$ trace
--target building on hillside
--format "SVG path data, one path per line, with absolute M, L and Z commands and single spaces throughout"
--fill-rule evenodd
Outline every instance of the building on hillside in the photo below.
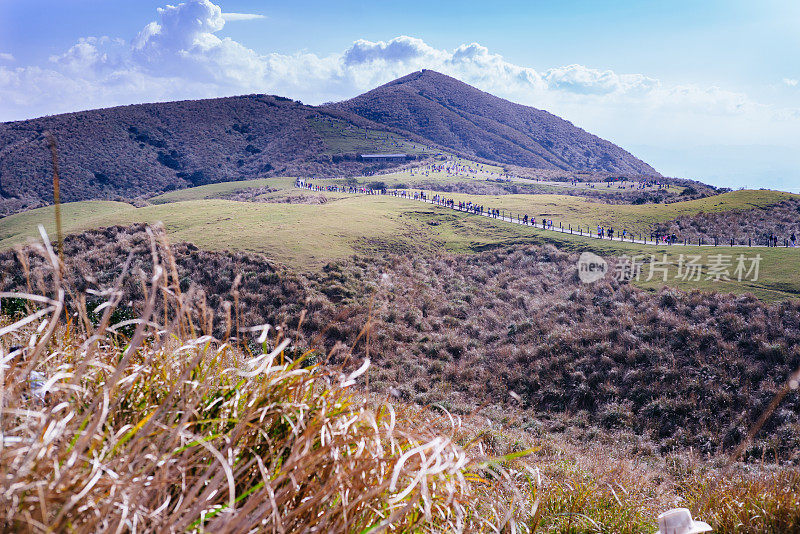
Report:
M 359 156 L 363 159 L 393 160 L 402 159 L 406 159 L 410 156 L 407 154 L 362 154 Z

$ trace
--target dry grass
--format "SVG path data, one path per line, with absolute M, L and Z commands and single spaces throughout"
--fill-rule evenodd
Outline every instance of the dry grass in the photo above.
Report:
M 241 325 L 268 323 L 291 331 L 299 347 L 316 342 L 324 353 L 341 342 L 357 352 L 356 365 L 366 356 L 363 344 L 351 345 L 369 319 L 371 326 L 372 391 L 397 391 L 400 399 L 422 405 L 441 403 L 451 411 L 465 415 L 484 405 L 497 406 L 497 421 L 514 412 L 526 415 L 520 426 L 568 434 L 583 442 L 610 430 L 627 429 L 664 454 L 689 447 L 711 456 L 733 450 L 800 363 L 800 301 L 766 305 L 753 298 L 663 290 L 654 294 L 614 282 L 584 285 L 575 277 L 575 257 L 550 247 L 517 247 L 488 251 L 474 256 L 419 254 L 360 257 L 327 266 L 320 274 L 308 277 L 276 265 L 256 254 L 208 252 L 186 243 L 173 243 L 170 249 L 185 298 L 214 312 L 212 336 L 225 337 L 226 301 L 233 303 L 235 279 Z M 135 318 L 145 311 L 144 281 L 153 275 L 149 239 L 143 226 L 105 228 L 66 238 L 64 288 L 76 295 L 113 286 L 130 254 L 130 273 L 120 287 L 124 295 L 111 320 L 116 322 Z M 776 456 L 800 464 L 797 391 L 790 391 L 744 453 L 748 462 Z M 51 284 L 50 265 L 26 251 L 0 254 L 0 291 L 29 291 L 25 274 L 29 273 L 34 292 L 43 292 Z M 100 320 L 94 310 L 103 301 L 91 292 L 85 297 L 91 320 Z M 1 299 L 6 314 L 24 308 L 19 301 Z M 509 396 L 509 389 L 521 395 L 522 405 Z M 155 313 L 164 316 L 160 299 Z
M 150 232 L 152 274 L 142 284 L 146 303 L 139 317 L 111 325 L 127 268 L 99 295 L 104 301 L 96 322 L 90 319 L 83 294 L 68 295 L 60 279 L 61 264 L 48 244 L 37 249 L 54 266 L 50 296 L 21 295 L 29 300 L 27 316 L 0 321 L 0 530 L 26 532 L 164 531 L 371 532 L 640 532 L 653 530 L 655 513 L 675 504 L 685 504 L 721 532 L 795 532 L 800 526 L 797 469 L 743 469 L 731 474 L 702 462 L 664 461 L 624 449 L 580 448 L 520 430 L 519 420 L 501 428 L 476 413 L 459 418 L 444 410 L 379 399 L 353 387 L 367 375 L 369 357 L 345 367 L 311 365 L 312 357 L 329 360 L 333 357 L 292 346 L 290 329 L 242 328 L 237 279 L 222 322 L 224 335 L 214 337 L 216 316 L 181 287 L 171 250 L 163 234 Z M 338 350 L 337 359 L 354 359 L 353 347 L 368 341 L 370 329 L 363 327 L 347 351 Z M 129 336 L 118 333 L 132 325 Z
M 190 310 L 179 286 L 165 241 L 152 237 L 154 272 L 146 289 L 147 306 L 130 338 L 119 338 L 112 333 L 124 325 L 108 325 L 120 295 L 118 289 L 109 288 L 100 324 L 94 329 L 83 306 L 67 301 L 57 275 L 52 297 L 29 296 L 32 314 L 2 328 L 0 382 L 2 386 L 0 526 L 13 531 L 251 531 L 293 532 L 304 531 L 361 532 L 470 529 L 484 521 L 501 525 L 518 520 L 519 514 L 499 504 L 487 506 L 479 516 L 465 507 L 474 487 L 490 476 L 500 481 L 513 473 L 493 467 L 520 454 L 490 461 L 454 443 L 446 434 L 435 434 L 396 414 L 390 405 L 377 406 L 354 394 L 351 387 L 370 365 L 367 359 L 352 374 L 305 364 L 307 355 L 294 352 L 287 332 L 258 328 L 259 355 L 240 348 L 235 337 L 219 340 L 207 334 L 213 329 L 205 309 Z M 227 332 L 237 330 L 238 316 L 234 312 L 227 322 Z M 164 299 L 164 317 L 153 315 L 158 299 Z M 42 251 L 57 266 L 59 261 L 49 247 Z

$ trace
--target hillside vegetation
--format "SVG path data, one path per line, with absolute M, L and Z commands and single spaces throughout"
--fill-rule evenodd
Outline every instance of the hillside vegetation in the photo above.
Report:
M 659 176 L 654 169 L 616 145 L 591 134 L 548 112 L 510 102 L 481 91 L 455 79 L 430 70 L 423 70 L 398 79 L 350 100 L 330 105 L 333 109 L 343 110 L 357 114 L 376 122 L 412 132 L 435 143 L 472 156 L 498 162 L 542 169 L 556 169 L 574 171 L 607 171 L 625 174 Z
M 91 233 L 68 239 L 64 282 L 53 273 L 58 261 L 53 249 L 36 246 L 27 262 L 26 290 L 43 295 L 4 296 L 0 324 L 0 353 L 11 366 L 0 375 L 5 401 L 0 406 L 4 445 L 0 450 L 1 478 L 0 527 L 12 531 L 178 530 L 232 532 L 253 528 L 277 533 L 312 527 L 321 530 L 431 532 L 474 531 L 559 532 L 607 531 L 623 534 L 653 531 L 656 514 L 679 503 L 713 526 L 716 532 L 792 532 L 800 526 L 800 474 L 795 467 L 705 460 L 690 450 L 664 456 L 618 433 L 583 435 L 581 447 L 548 433 L 524 406 L 490 407 L 459 416 L 460 407 L 421 407 L 402 401 L 405 389 L 384 397 L 366 392 L 377 386 L 366 351 L 385 366 L 384 314 L 419 290 L 404 280 L 420 266 L 424 278 L 444 276 L 441 283 L 460 285 L 475 274 L 500 265 L 487 256 L 460 265 L 457 257 L 424 264 L 397 257 L 381 265 L 364 261 L 328 269 L 326 287 L 357 291 L 337 300 L 340 314 L 325 326 L 303 322 L 320 318 L 320 295 L 306 297 L 299 315 L 251 329 L 253 312 L 265 304 L 278 306 L 303 295 L 270 291 L 294 283 L 261 258 L 204 253 L 182 243 L 171 248 L 161 231 L 139 227 Z M 543 274 L 563 259 L 554 249 L 517 250 L 501 261 L 534 260 L 518 267 Z M 345 340 L 326 355 L 317 341 L 332 335 Z M 421 323 L 437 320 L 436 306 L 425 302 Z M 506 275 L 489 289 L 475 295 L 484 299 L 511 279 Z M 125 301 L 140 290 L 136 314 Z M 498 313 L 508 299 L 488 297 Z M 396 343 L 412 349 L 419 342 L 407 338 Z M 203 296 L 217 290 L 217 307 Z M 252 287 L 268 291 L 253 300 Z M 60 323 L 64 311 L 75 320 Z M 344 366 L 317 364 L 345 360 Z M 219 285 L 206 287 L 209 274 Z M 373 282 L 375 272 L 390 275 Z
M 371 376 L 371 387 L 421 405 L 439 403 L 462 415 L 486 405 L 499 421 L 511 407 L 524 418 L 520 424 L 530 432 L 567 431 L 586 438 L 608 430 L 625 430 L 638 436 L 640 450 L 669 451 L 690 446 L 709 455 L 729 451 L 740 442 L 800 362 L 800 301 L 767 305 L 750 296 L 689 293 L 667 289 L 652 294 L 611 279 L 591 285 L 580 284 L 575 267 L 577 257 L 551 247 L 520 246 L 471 256 L 410 254 L 360 258 L 329 264 L 320 273 L 303 276 L 252 254 L 207 252 L 183 243 L 172 246 L 176 280 L 187 299 L 216 313 L 198 318 L 218 337 L 226 331 L 225 301 L 238 303 L 240 324 L 270 323 L 299 333 L 298 343 L 318 343 L 324 354 L 341 343 L 346 355 L 364 324 L 371 323 L 369 342 L 375 366 Z M 146 299 L 140 282 L 152 277 L 151 254 L 143 226 L 111 228 L 70 237 L 65 244 L 67 292 L 77 294 L 114 284 L 129 256 L 131 276 L 122 287 L 119 321 L 142 313 Z M 792 390 L 746 453 L 751 460 L 774 455 L 799 462 L 800 438 L 797 431 L 800 396 Z M 35 292 L 49 286 L 48 264 L 33 254 L 23 265 L 17 253 L 0 254 L 2 290 L 28 290 L 28 278 Z M 330 361 L 344 363 L 350 358 L 334 357 Z
M 388 131 L 358 116 L 306 106 L 286 98 L 263 95 L 251 95 L 239 97 L 138 105 L 81 112 L 10 123 L 0 124 L 0 216 L 52 203 L 52 172 L 47 133 L 51 132 L 57 143 L 62 182 L 61 199 L 66 202 L 90 199 L 120 200 L 193 186 L 283 174 L 346 175 L 377 171 L 401 162 L 364 162 L 358 156 L 364 152 L 377 153 L 398 152 L 397 143 L 407 143 L 400 151 L 415 157 L 427 151 L 425 145 L 406 136 Z M 367 139 L 361 139 L 368 128 L 372 132 Z

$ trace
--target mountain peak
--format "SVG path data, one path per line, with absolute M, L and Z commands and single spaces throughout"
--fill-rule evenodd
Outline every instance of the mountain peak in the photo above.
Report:
M 613 143 L 586 132 L 567 121 L 545 111 L 511 102 L 482 91 L 448 75 L 427 69 L 408 74 L 352 99 L 331 106 L 352 113 L 382 124 L 412 132 L 438 144 L 472 156 L 525 167 L 576 172 L 596 171 L 635 175 L 659 176 L 653 168 Z

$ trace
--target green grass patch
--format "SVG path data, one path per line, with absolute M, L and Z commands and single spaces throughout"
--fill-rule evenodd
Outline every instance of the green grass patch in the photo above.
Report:
M 0 219 L 0 249 L 6 249 L 18 244 L 22 244 L 30 238 L 39 239 L 38 225 L 42 224 L 52 238 L 56 237 L 55 215 L 54 206 L 48 206 L 11 215 Z M 83 201 L 63 204 L 61 210 L 63 225 L 66 233 L 73 233 L 90 228 L 96 228 L 110 217 L 125 211 L 136 209 L 129 204 L 121 202 L 105 201 Z
M 783 192 L 763 190 L 742 190 L 694 200 L 664 204 L 633 205 L 627 204 L 608 204 L 565 195 L 471 195 L 452 193 L 444 193 L 446 197 L 456 201 L 473 202 L 484 206 L 504 210 L 506 214 L 522 215 L 526 214 L 540 221 L 544 218 L 552 219 L 557 227 L 561 223 L 566 229 L 571 225 L 575 228 L 589 228 L 596 232 L 596 226 L 613 227 L 618 232 L 624 229 L 639 235 L 649 235 L 652 225 L 672 220 L 683 215 L 692 215 L 702 212 L 710 213 L 768 207 L 790 198 L 800 198 L 800 196 Z
M 592 251 L 604 256 L 640 256 L 644 262 L 667 253 L 671 265 L 667 285 L 687 289 L 740 293 L 749 291 L 768 301 L 800 296 L 800 278 L 796 273 L 799 251 L 795 249 L 657 246 L 605 241 L 516 225 L 412 201 L 389 197 L 322 193 L 334 201 L 319 205 L 230 201 L 207 198 L 251 187 L 273 186 L 275 196 L 303 193 L 293 187 L 293 178 L 272 178 L 262 180 L 217 184 L 168 193 L 156 199 L 162 203 L 138 209 L 120 202 L 84 202 L 63 204 L 64 233 L 120 224 L 163 222 L 171 238 L 190 242 L 208 250 L 239 250 L 263 254 L 294 269 L 315 270 L 329 262 L 358 254 L 446 250 L 467 253 L 517 244 L 551 244 L 572 252 Z M 455 199 L 481 201 L 487 206 L 505 207 L 515 212 L 526 207 L 529 214 L 585 227 L 591 222 L 644 233 L 654 221 L 668 220 L 680 214 L 767 206 L 791 195 L 769 191 L 739 191 L 704 199 L 664 205 L 636 206 L 598 203 L 567 196 L 545 195 L 507 195 L 495 197 L 447 195 Z M 713 254 L 756 254 L 762 255 L 758 281 L 707 280 L 704 273 L 700 280 L 683 281 L 675 278 L 681 253 L 701 255 L 700 263 L 707 264 Z M 0 249 L 10 248 L 38 235 L 37 224 L 42 223 L 53 238 L 55 234 L 52 206 L 0 218 Z M 659 277 L 647 281 L 647 268 L 642 279 L 633 283 L 654 290 L 665 284 Z
M 359 153 L 382 154 L 396 153 L 415 154 L 432 153 L 431 149 L 425 145 L 415 142 L 393 133 L 379 130 L 360 128 L 341 120 L 333 118 L 323 118 L 315 116 L 308 118 L 308 125 L 322 137 L 325 147 L 323 154 Z
M 170 202 L 177 202 L 191 200 L 198 200 L 216 198 L 247 189 L 262 187 L 267 187 L 284 189 L 292 188 L 296 178 L 284 177 L 277 177 L 275 178 L 268 178 L 251 180 L 230 182 L 224 182 L 189 188 L 171 191 L 154 197 L 149 199 L 152 204 L 162 204 Z

